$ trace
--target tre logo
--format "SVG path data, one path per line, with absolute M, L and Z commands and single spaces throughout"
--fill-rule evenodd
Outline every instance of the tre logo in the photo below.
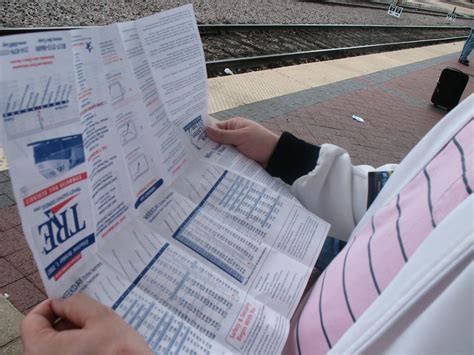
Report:
M 81 221 L 77 208 L 79 203 L 77 203 L 65 209 L 66 205 L 79 194 L 76 194 L 63 201 L 44 212 L 44 213 L 48 219 L 47 221 L 38 226 L 38 232 L 44 239 L 44 243 L 43 252 L 47 255 L 52 251 L 60 244 L 64 242 L 86 228 L 86 224 L 84 220 Z

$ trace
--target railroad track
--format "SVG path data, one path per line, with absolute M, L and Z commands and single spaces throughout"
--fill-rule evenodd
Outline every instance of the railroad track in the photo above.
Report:
M 446 42 L 463 40 L 468 36 L 470 27 L 439 26 L 397 26 L 375 25 L 302 25 L 200 25 L 200 31 L 205 53 L 209 76 L 222 75 L 226 67 L 235 73 L 307 62 L 318 60 L 324 60 L 343 57 Z
M 470 27 L 450 26 L 398 26 L 376 25 L 310 25 L 306 24 L 286 25 L 200 25 L 199 29 L 203 44 L 209 77 L 223 75 L 226 68 L 235 73 L 258 70 L 313 61 L 330 59 L 432 44 L 463 40 L 468 36 Z M 49 30 L 72 29 L 72 27 L 61 27 L 59 28 L 16 28 L 10 29 L 0 28 L 0 36 L 4 35 Z

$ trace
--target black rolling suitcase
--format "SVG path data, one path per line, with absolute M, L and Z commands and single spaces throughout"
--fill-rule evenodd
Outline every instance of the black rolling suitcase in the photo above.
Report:
M 449 110 L 455 107 L 459 102 L 463 92 L 468 82 L 469 76 L 463 72 L 457 69 L 453 68 L 445 68 L 442 72 L 434 92 L 432 96 L 431 100 L 434 105 L 439 106 L 445 108 Z

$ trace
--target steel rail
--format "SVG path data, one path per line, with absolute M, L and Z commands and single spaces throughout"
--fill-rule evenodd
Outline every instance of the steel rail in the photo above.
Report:
M 280 29 L 284 30 L 291 29 L 312 29 L 339 28 L 362 29 L 366 28 L 370 29 L 374 28 L 379 29 L 381 28 L 394 29 L 451 29 L 455 30 L 460 29 L 470 30 L 471 26 L 462 26 L 440 25 L 435 26 L 425 25 L 388 25 L 366 24 L 207 24 L 205 25 L 199 25 L 198 27 L 201 31 L 222 30 L 229 31 L 236 30 L 234 31 L 245 30 L 272 30 Z
M 0 27 L 0 36 L 14 35 L 19 34 L 38 32 L 55 31 L 69 30 L 78 29 L 84 29 L 96 27 L 97 26 L 60 26 L 56 27 Z
M 243 31 L 252 30 L 275 30 L 279 29 L 283 30 L 300 29 L 309 29 L 340 28 L 361 29 L 365 28 L 369 29 L 374 28 L 378 29 L 382 28 L 393 29 L 453 29 L 453 30 L 460 29 L 470 30 L 471 26 L 460 26 L 440 25 L 436 26 L 422 25 L 407 25 L 405 26 L 399 25 L 345 24 L 202 24 L 197 26 L 202 34 L 203 33 L 214 31 L 235 31 L 239 30 Z M 0 36 L 35 32 L 54 31 L 89 28 L 98 27 L 96 26 L 65 26 L 63 27 L 21 27 L 17 28 L 13 27 L 0 27 Z
M 320 56 L 329 55 L 335 56 L 339 54 L 355 52 L 365 52 L 376 49 L 393 49 L 406 46 L 422 44 L 426 45 L 436 43 L 448 42 L 466 39 L 469 36 L 461 36 L 455 37 L 433 39 L 395 42 L 357 46 L 325 49 L 277 54 L 238 58 L 233 58 L 206 62 L 207 70 L 212 69 L 214 70 L 229 67 L 239 67 L 247 68 L 253 65 L 262 64 L 266 64 L 274 62 L 316 57 Z

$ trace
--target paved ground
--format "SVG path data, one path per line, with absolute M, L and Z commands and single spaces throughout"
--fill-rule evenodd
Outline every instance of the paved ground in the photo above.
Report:
M 213 114 L 214 118 L 223 119 L 235 116 L 242 116 L 256 120 L 275 132 L 289 131 L 313 144 L 332 143 L 341 146 L 350 152 L 354 163 L 361 164 L 381 165 L 387 163 L 397 163 L 403 158 L 422 136 L 444 116 L 446 112 L 431 105 L 430 99 L 442 69 L 448 66 L 458 68 L 470 74 L 471 78 L 464 92 L 464 97 L 474 92 L 474 67 L 465 67 L 456 62 L 459 55 L 455 53 L 338 82 L 238 107 Z M 351 119 L 353 114 L 363 117 L 366 123 L 360 123 Z
M 460 68 L 471 75 L 469 83 L 465 90 L 464 96 L 474 92 L 474 67 L 462 67 L 457 61 L 458 54 L 454 53 L 321 86 L 304 90 L 215 113 L 214 117 L 221 119 L 239 115 L 257 120 L 270 129 L 276 132 L 289 131 L 310 142 L 317 144 L 328 142 L 340 145 L 350 152 L 355 163 L 365 163 L 376 165 L 392 162 L 399 162 L 424 134 L 441 119 L 445 112 L 430 105 L 430 98 L 442 69 L 448 66 Z M 0 294 L 9 294 L 9 300 L 21 313 L 26 313 L 46 297 L 38 272 L 24 238 L 7 171 L 2 171 L 0 175 Z M 18 335 L 18 325 L 21 317 L 0 295 L 0 353 L 19 353 Z M 354 114 L 364 118 L 366 123 L 356 122 L 350 117 Z M 4 319 L 11 319 L 9 323 Z
M 26 313 L 34 306 L 47 297 L 30 250 L 26 243 L 16 205 L 11 206 L 0 209 L 0 294 L 8 294 L 10 300 L 19 311 Z M 0 202 L 3 206 L 6 199 L 9 204 L 11 196 L 3 193 L 0 197 Z M 0 184 L 2 188 L 11 189 L 9 181 L 5 181 Z M 1 176 L 6 176 L 3 172 Z

